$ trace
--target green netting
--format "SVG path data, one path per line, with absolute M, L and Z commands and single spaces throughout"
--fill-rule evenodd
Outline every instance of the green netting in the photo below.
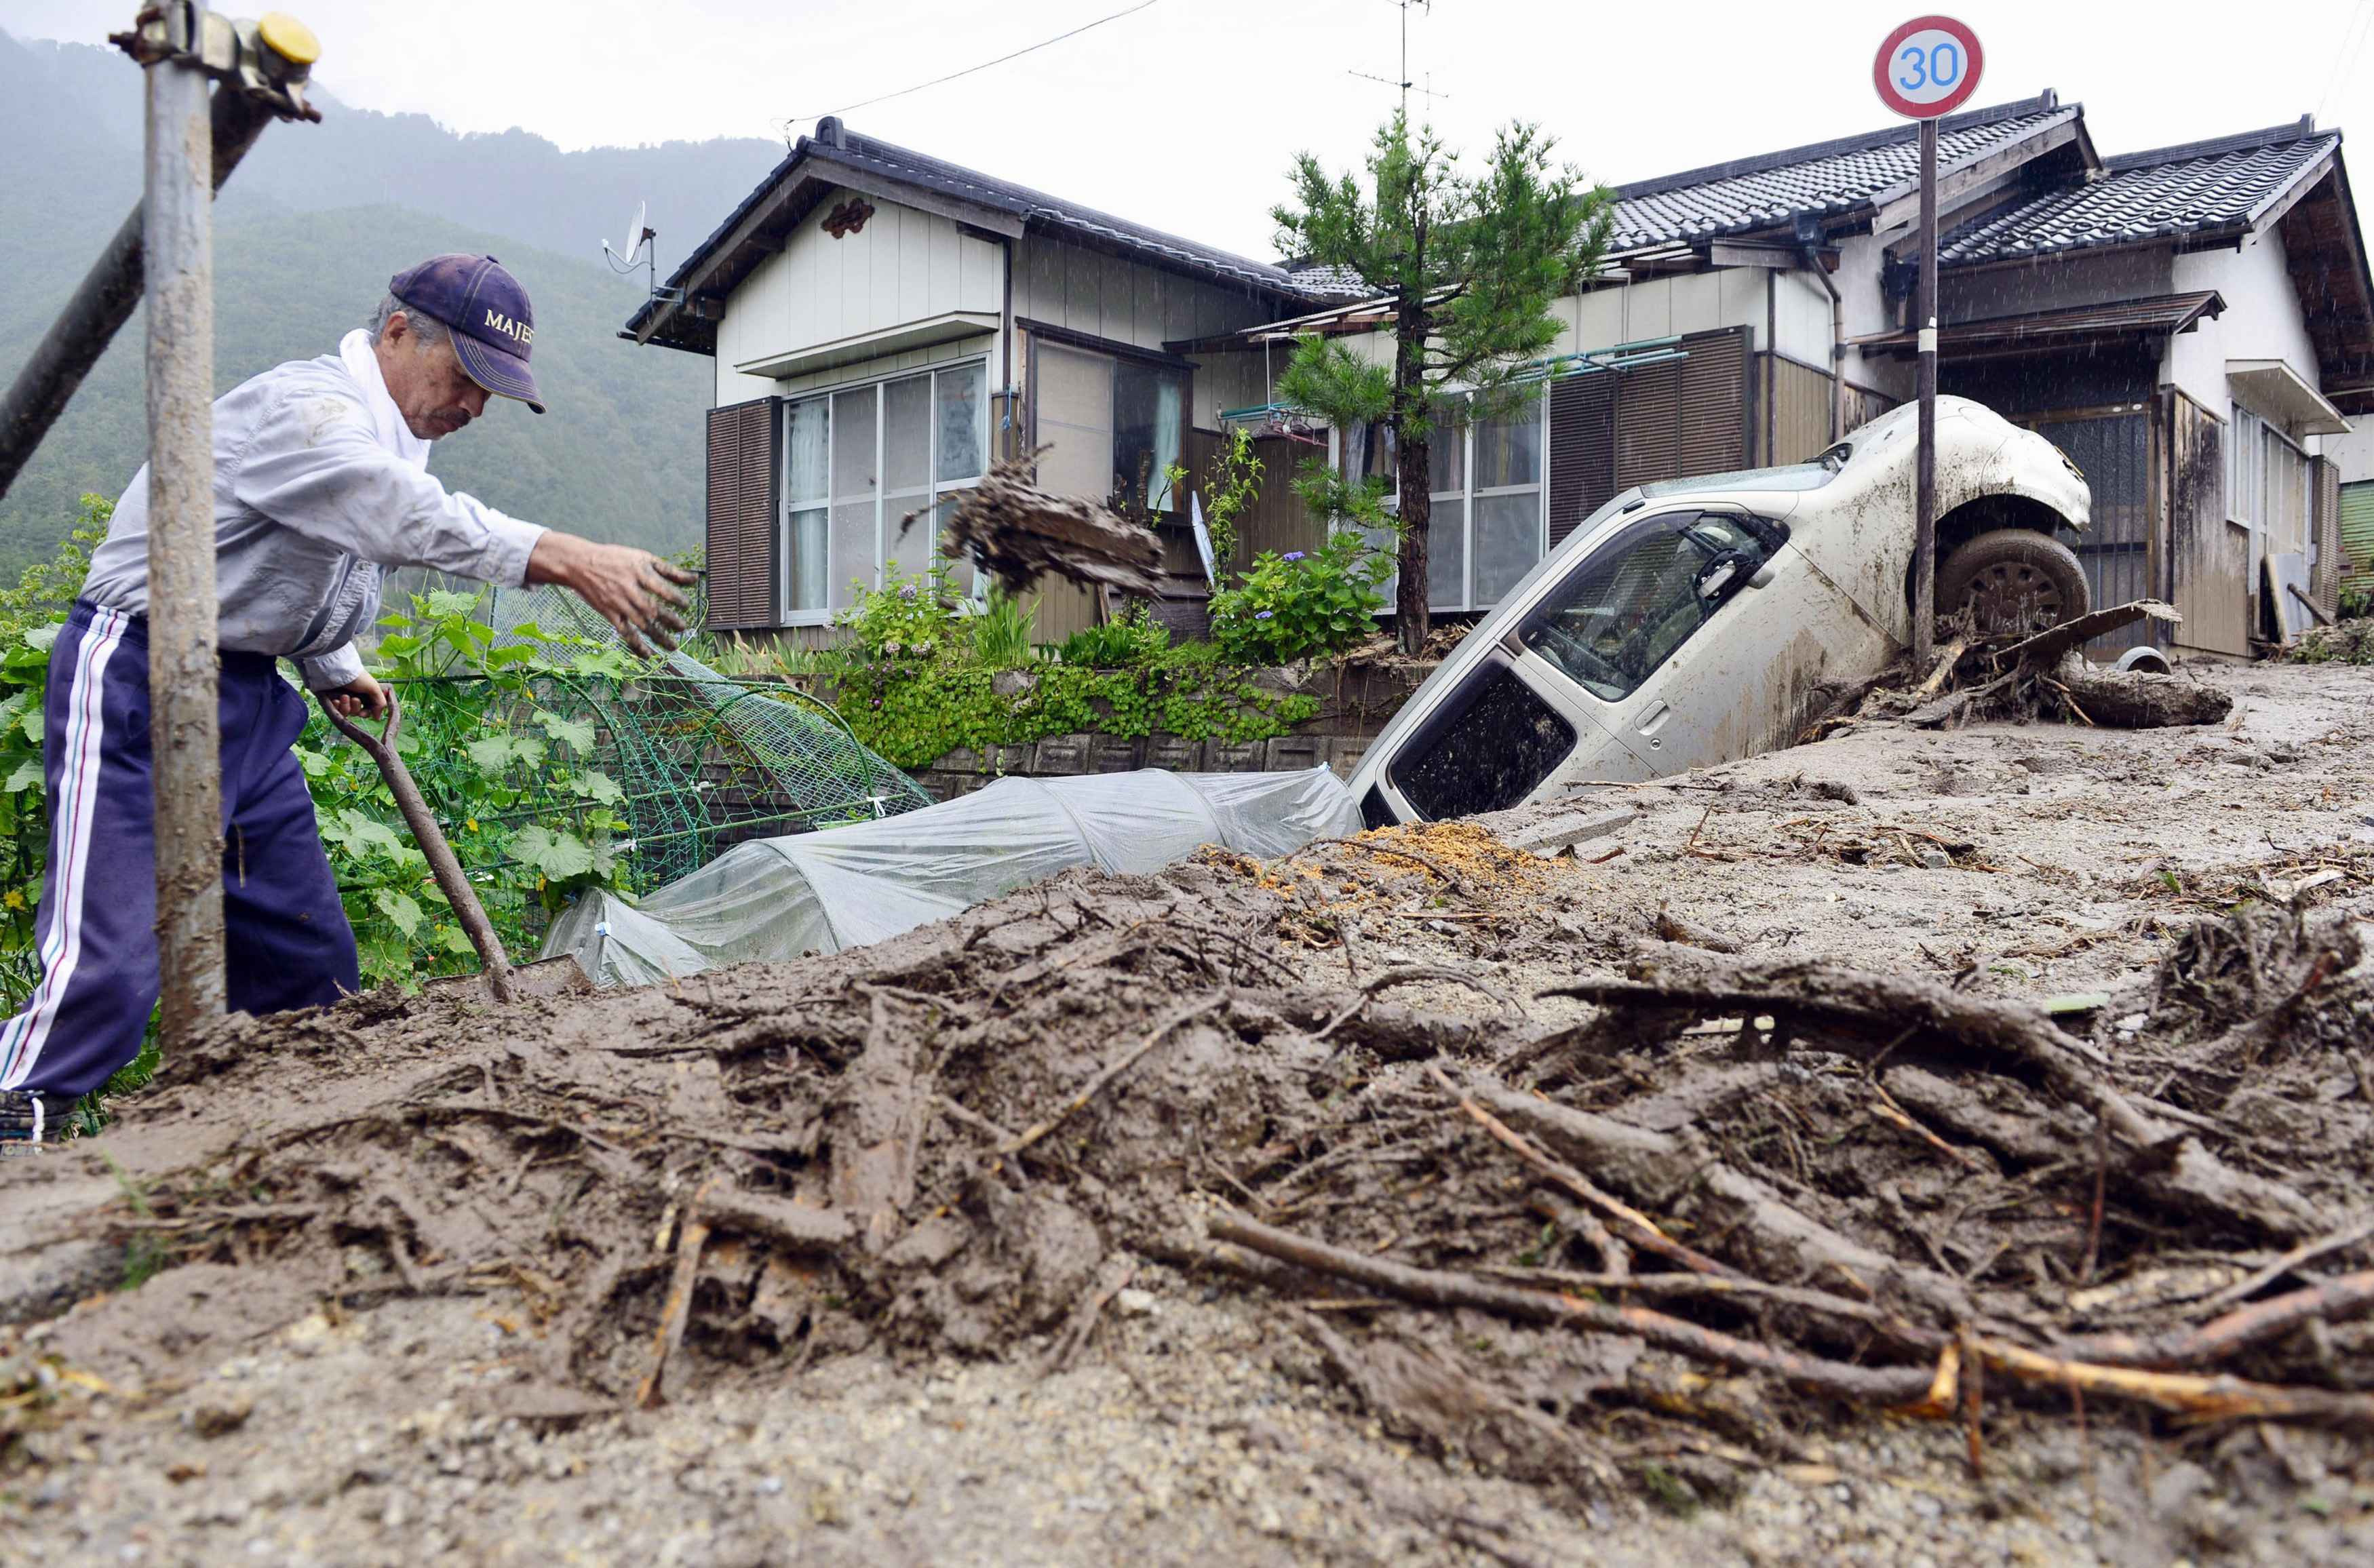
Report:
M 545 826 L 558 831 L 613 813 L 629 825 L 607 842 L 628 890 L 641 892 L 677 880 L 741 839 L 891 815 L 932 803 L 912 778 L 859 743 L 832 708 L 788 686 L 737 683 L 680 651 L 644 661 L 629 656 L 617 676 L 536 673 L 519 692 L 497 693 L 482 676 L 441 676 L 398 680 L 408 765 L 466 868 L 476 869 L 472 844 L 493 827 Z M 566 591 L 540 588 L 496 592 L 485 611 L 498 648 L 529 639 L 523 632 L 559 633 L 623 651 L 616 632 Z

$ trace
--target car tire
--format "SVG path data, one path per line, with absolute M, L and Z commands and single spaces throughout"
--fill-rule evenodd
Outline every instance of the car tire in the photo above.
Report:
M 1939 614 L 1970 611 L 1974 630 L 1980 636 L 2032 635 L 2089 612 L 2090 593 L 2082 564 L 2073 549 L 2044 533 L 2028 529 L 2004 529 L 1979 534 L 1956 550 L 1939 568 L 1934 602 Z

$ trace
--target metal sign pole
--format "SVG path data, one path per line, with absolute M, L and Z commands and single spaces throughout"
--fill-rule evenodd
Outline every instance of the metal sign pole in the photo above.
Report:
M 146 370 L 149 462 L 148 645 L 162 1033 L 169 1048 L 222 1015 L 225 1000 L 217 634 L 211 415 L 214 352 L 211 275 L 212 145 L 208 75 L 196 53 L 206 17 L 202 4 L 164 6 L 170 53 L 147 64 L 144 233 L 147 321 Z
M 1920 192 L 1920 254 L 1915 314 L 1918 326 L 1918 440 L 1912 659 L 1916 673 L 1925 673 L 1933 658 L 1934 640 L 1934 579 L 1936 538 L 1935 410 L 1938 363 L 1937 320 L 1938 260 L 1937 167 L 1938 126 L 1935 118 L 1924 118 L 1919 123 Z

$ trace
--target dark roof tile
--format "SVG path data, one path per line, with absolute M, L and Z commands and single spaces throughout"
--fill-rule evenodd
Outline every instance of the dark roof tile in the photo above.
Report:
M 2316 132 L 2297 124 L 2106 159 L 2101 174 L 2087 182 L 2053 190 L 1946 234 L 1940 253 L 1941 264 L 1959 266 L 2243 228 L 2340 144 L 2339 132 Z
M 1611 251 L 1616 253 L 1785 225 L 1801 214 L 1823 216 L 1845 212 L 1870 202 L 1876 193 L 1913 180 L 1918 174 L 1917 126 L 1908 123 L 1857 136 L 1816 144 L 1618 187 Z M 1946 118 L 1940 125 L 1941 169 L 2016 141 L 2062 120 L 2078 120 L 2082 107 L 2060 104 L 2049 95 Z

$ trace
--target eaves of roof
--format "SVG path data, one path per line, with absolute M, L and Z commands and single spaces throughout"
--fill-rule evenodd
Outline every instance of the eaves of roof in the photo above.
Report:
M 2216 292 L 2206 290 L 1947 323 L 1937 330 L 1939 353 L 1957 361 L 2071 347 L 2085 343 L 2143 335 L 2170 335 L 2192 331 L 2203 319 L 2222 315 L 2226 303 Z M 1909 356 L 1917 350 L 1917 334 L 1910 330 L 1894 330 L 1851 340 L 1866 356 Z
M 848 184 L 895 199 L 908 193 L 931 209 L 997 233 L 1052 232 L 1153 266 L 1252 292 L 1281 305 L 1316 305 L 1345 297 L 1338 280 L 1322 273 L 1305 278 L 1285 268 L 1227 252 L 829 123 L 816 136 L 800 138 L 790 152 L 670 274 L 664 295 L 638 309 L 620 335 L 706 352 L 713 345 L 713 323 L 704 323 L 689 295 L 725 293 L 757 260 L 747 255 L 753 217 L 774 205 L 787 226 L 797 222 L 814 204 L 783 201 L 784 193 L 801 184 Z M 780 247 L 781 231 L 757 242 L 761 254 Z

